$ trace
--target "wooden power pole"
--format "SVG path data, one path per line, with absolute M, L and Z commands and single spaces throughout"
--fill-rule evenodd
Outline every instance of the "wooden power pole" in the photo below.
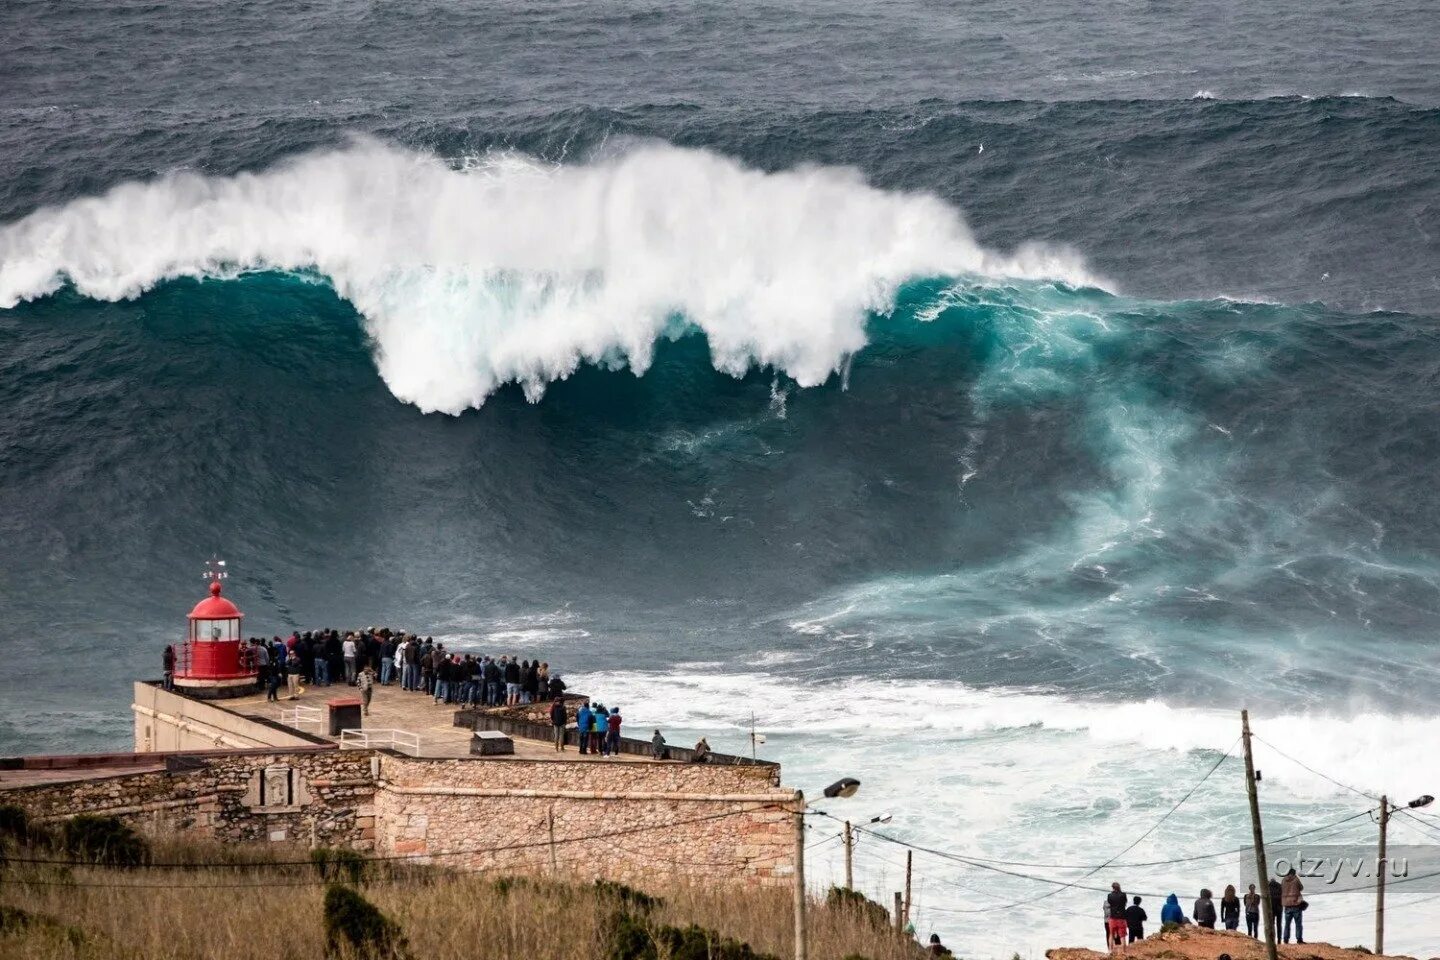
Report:
M 1378 871 L 1375 931 L 1375 951 L 1377 955 L 1383 954 L 1384 940 L 1384 919 L 1386 874 L 1388 870 L 1387 855 L 1387 832 L 1390 810 L 1387 796 L 1382 795 L 1380 799 L 1378 859 L 1375 866 Z
M 805 837 L 805 811 L 806 805 L 803 793 L 797 789 L 794 796 L 795 809 L 793 814 L 794 824 L 794 918 L 795 960 L 807 960 L 806 911 L 806 891 L 804 867 Z
M 847 820 L 844 824 L 845 868 L 845 886 L 847 890 L 853 890 L 853 838 L 851 822 Z
M 899 891 L 894 891 L 894 922 L 897 935 L 903 935 L 903 906 L 902 893 Z
M 907 850 L 906 868 L 904 892 L 904 903 L 902 933 L 910 921 L 912 901 L 912 880 L 913 850 Z
M 1277 950 L 1272 901 L 1269 893 L 1268 868 L 1264 847 L 1263 834 L 1258 801 L 1257 778 L 1253 759 L 1248 710 L 1242 710 L 1242 734 L 1247 792 L 1251 817 L 1258 883 L 1258 891 L 1261 897 L 1262 917 L 1265 927 L 1265 941 L 1268 960 L 1277 960 Z

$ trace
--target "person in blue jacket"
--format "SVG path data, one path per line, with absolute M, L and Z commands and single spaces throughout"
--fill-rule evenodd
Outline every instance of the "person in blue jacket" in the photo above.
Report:
M 1176 894 L 1170 893 L 1167 898 L 1162 908 L 1160 920 L 1162 924 L 1172 924 L 1184 925 L 1187 921 Z
M 609 710 L 602 704 L 596 708 L 594 723 L 595 742 L 592 743 L 592 748 L 597 748 L 601 756 L 609 756 L 609 748 L 608 734 L 609 726 Z
M 577 737 L 579 744 L 579 753 L 583 755 L 587 753 L 589 734 L 592 724 L 592 711 L 587 701 L 582 705 L 577 714 Z

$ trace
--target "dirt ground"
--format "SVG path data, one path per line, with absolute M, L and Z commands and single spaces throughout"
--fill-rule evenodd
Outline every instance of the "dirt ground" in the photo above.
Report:
M 1239 932 L 1203 929 L 1192 926 L 1186 926 L 1170 932 L 1160 932 L 1127 947 L 1123 956 L 1132 960 L 1215 960 L 1223 953 L 1235 960 L 1265 960 L 1265 942 L 1252 939 Z M 1317 942 L 1301 944 L 1279 945 L 1279 956 L 1288 960 L 1381 960 L 1369 951 L 1343 948 Z M 1090 949 L 1061 947 L 1046 951 L 1047 960 L 1107 960 L 1106 954 Z

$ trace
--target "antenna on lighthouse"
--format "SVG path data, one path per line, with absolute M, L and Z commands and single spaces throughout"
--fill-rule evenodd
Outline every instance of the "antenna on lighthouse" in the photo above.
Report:
M 205 571 L 202 574 L 202 579 L 209 581 L 218 582 L 225 579 L 229 576 L 225 561 L 213 556 L 206 563 Z

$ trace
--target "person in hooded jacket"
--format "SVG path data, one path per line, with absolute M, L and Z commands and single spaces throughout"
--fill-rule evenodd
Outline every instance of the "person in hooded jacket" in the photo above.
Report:
M 1188 922 L 1178 901 L 1178 896 L 1174 893 L 1170 893 L 1167 897 L 1162 909 L 1160 917 L 1162 924 L 1170 924 L 1183 925 Z
M 577 738 L 579 745 L 579 754 L 586 755 L 589 751 L 589 734 L 592 724 L 593 712 L 588 702 L 582 704 L 577 714 Z
M 1214 929 L 1217 918 L 1217 914 L 1211 891 L 1207 888 L 1202 888 L 1199 898 L 1195 902 L 1192 913 L 1193 918 L 1199 927 Z

